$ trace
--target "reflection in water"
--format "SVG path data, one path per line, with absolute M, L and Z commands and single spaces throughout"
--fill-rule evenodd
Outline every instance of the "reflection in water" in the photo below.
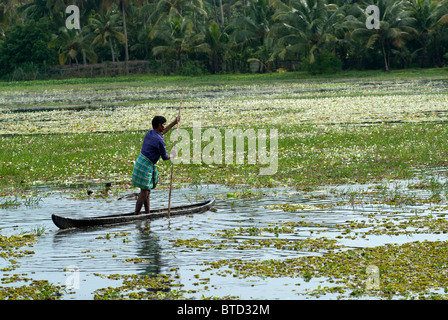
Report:
M 136 226 L 137 230 L 139 231 L 136 236 L 136 253 L 138 257 L 143 258 L 147 258 L 151 262 L 142 264 L 143 270 L 138 273 L 141 275 L 157 275 L 161 273 L 161 248 L 157 236 L 150 231 L 150 220 L 138 222 Z

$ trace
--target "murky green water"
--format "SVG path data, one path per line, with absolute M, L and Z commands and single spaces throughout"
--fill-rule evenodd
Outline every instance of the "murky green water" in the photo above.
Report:
M 283 277 L 240 277 L 233 271 L 226 272 L 226 267 L 212 269 L 203 263 L 234 259 L 254 259 L 263 260 L 292 258 L 326 253 L 327 248 L 307 249 L 294 249 L 290 245 L 307 239 L 332 238 L 342 251 L 351 248 L 380 246 L 389 243 L 400 243 L 426 240 L 447 240 L 444 232 L 412 232 L 411 228 L 405 232 L 391 233 L 375 227 L 356 229 L 349 223 L 367 221 L 391 221 L 396 224 L 413 217 L 437 214 L 442 217 L 447 212 L 444 189 L 430 190 L 409 187 L 415 184 L 411 181 L 392 181 L 379 186 L 357 185 L 330 187 L 308 193 L 299 192 L 291 189 L 231 189 L 220 186 L 193 186 L 173 190 L 172 206 L 187 203 L 203 197 L 216 197 L 216 212 L 160 219 L 147 224 L 140 222 L 81 230 L 60 230 L 52 223 L 51 214 L 75 217 L 131 212 L 136 202 L 114 198 L 75 200 L 71 193 L 52 191 L 47 193 L 37 205 L 12 207 L 0 210 L 0 232 L 5 235 L 27 232 L 37 227 L 44 227 L 46 231 L 31 249 L 35 253 L 19 259 L 19 267 L 2 275 L 20 274 L 37 280 L 44 279 L 59 285 L 72 284 L 76 285 L 64 295 L 64 299 L 92 299 L 95 290 L 120 285 L 120 281 L 107 279 L 104 275 L 117 274 L 168 274 L 173 276 L 176 283 L 181 283 L 187 297 L 235 296 L 244 299 L 298 299 L 317 298 L 308 294 L 317 288 L 328 284 L 325 279 L 317 278 L 310 279 Z M 168 190 L 153 190 L 151 207 L 166 207 L 168 202 Z M 248 240 L 284 240 L 289 245 L 281 247 L 270 245 L 248 245 Z M 422 201 L 433 196 L 435 192 L 443 198 L 438 203 Z M 8 260 L 0 260 L 0 269 L 9 266 Z M 291 227 L 289 232 L 277 231 L 284 226 Z M 80 273 L 69 272 L 74 265 Z M 326 294 L 323 298 L 336 298 L 336 295 Z M 70 280 L 79 279 L 79 285 Z M 185 240 L 185 244 L 180 244 L 179 239 Z

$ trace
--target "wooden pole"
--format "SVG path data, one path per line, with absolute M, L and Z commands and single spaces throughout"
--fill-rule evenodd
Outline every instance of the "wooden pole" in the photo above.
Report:
M 172 189 L 173 175 L 173 170 L 174 166 L 173 159 L 171 159 L 172 166 L 171 168 L 171 172 L 170 187 L 169 194 L 168 213 L 168 218 L 170 218 L 171 200 Z M 178 116 L 180 117 L 182 102 L 183 101 L 184 89 L 182 89 L 182 94 L 179 109 Z M 179 122 L 177 122 L 176 141 L 175 139 L 174 148 L 175 148 L 177 143 L 178 137 Z

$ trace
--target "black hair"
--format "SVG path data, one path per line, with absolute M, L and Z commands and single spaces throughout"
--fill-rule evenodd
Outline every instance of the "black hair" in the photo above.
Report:
M 152 125 L 153 129 L 154 129 L 158 128 L 159 124 L 162 124 L 166 122 L 167 121 L 165 117 L 161 116 L 155 116 L 152 120 Z

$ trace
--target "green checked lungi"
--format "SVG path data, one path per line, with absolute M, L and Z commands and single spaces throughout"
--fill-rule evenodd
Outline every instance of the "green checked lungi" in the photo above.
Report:
M 133 185 L 142 189 L 154 189 L 158 182 L 158 172 L 156 167 L 147 157 L 142 154 L 140 154 L 135 163 L 132 176 L 132 183 Z

